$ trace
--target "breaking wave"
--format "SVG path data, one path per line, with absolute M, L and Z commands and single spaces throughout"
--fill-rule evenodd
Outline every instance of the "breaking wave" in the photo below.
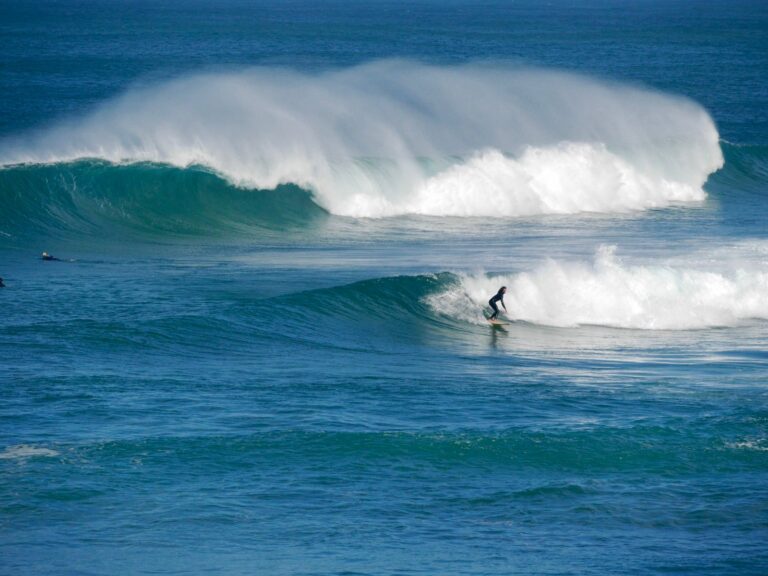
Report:
M 271 335 L 295 321 L 297 329 L 311 324 L 313 331 L 337 328 L 339 341 L 348 330 L 348 326 L 340 324 L 348 320 L 357 324 L 363 317 L 369 331 L 407 336 L 426 328 L 457 330 L 475 325 L 488 327 L 482 312 L 491 296 L 504 284 L 508 289 L 505 299 L 509 318 L 529 324 L 559 327 L 595 326 L 652 330 L 685 330 L 738 326 L 754 320 L 768 320 L 768 243 L 754 242 L 742 245 L 707 251 L 706 257 L 693 252 L 671 260 L 653 260 L 639 264 L 626 263 L 616 255 L 616 246 L 600 246 L 591 261 L 550 259 L 529 270 L 503 275 L 474 274 L 447 272 L 409 276 L 375 278 L 354 283 L 275 297 L 238 312 L 249 327 L 257 317 L 263 325 L 266 318 L 273 318 L 276 324 L 267 328 Z
M 333 214 L 356 217 L 381 217 L 409 214 L 441 216 L 515 216 L 640 210 L 704 200 L 704 181 L 724 163 L 715 126 L 705 109 L 684 98 L 567 73 L 486 65 L 432 66 L 403 61 L 382 61 L 352 68 L 312 74 L 271 68 L 196 75 L 130 91 L 82 117 L 65 121 L 52 128 L 0 141 L 1 165 L 68 163 L 93 158 L 111 163 L 151 163 L 183 168 L 202 165 L 237 187 L 270 190 L 289 184 L 309 191 L 317 204 Z
M 481 310 L 502 284 L 508 288 L 505 300 L 510 318 L 543 325 L 567 327 L 583 325 L 595 325 L 624 328 L 672 330 L 735 326 L 751 319 L 768 319 L 768 259 L 727 270 L 691 268 L 678 264 L 627 265 L 617 257 L 613 246 L 602 246 L 592 262 L 574 262 L 550 260 L 530 271 L 498 276 L 477 275 L 460 275 L 457 282 L 441 292 L 427 297 L 428 304 L 438 313 L 461 321 L 484 324 Z

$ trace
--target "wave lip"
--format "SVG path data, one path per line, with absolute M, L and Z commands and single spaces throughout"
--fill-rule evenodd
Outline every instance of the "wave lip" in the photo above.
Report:
M 592 263 L 549 260 L 532 271 L 502 276 L 462 275 L 458 285 L 441 294 L 429 298 L 429 304 L 436 312 L 468 322 L 484 323 L 480 311 L 502 284 L 508 289 L 505 299 L 511 318 L 538 324 L 563 327 L 586 325 L 655 330 L 678 330 L 736 326 L 752 319 L 768 320 L 768 269 L 739 269 L 728 272 L 665 265 L 627 266 L 616 256 L 614 246 L 601 246 Z
M 724 163 L 716 129 L 709 115 L 698 105 L 683 98 L 560 72 L 486 65 L 434 66 L 404 61 L 380 61 L 357 67 L 312 74 L 267 67 L 215 74 L 200 74 L 130 91 L 81 118 L 69 120 L 44 131 L 0 141 L 0 164 L 69 162 L 87 158 L 119 163 L 150 162 L 183 167 L 204 165 L 238 186 L 265 190 L 291 183 L 311 191 L 317 204 L 334 214 L 357 217 L 381 217 L 408 214 L 467 216 L 519 216 L 545 213 L 618 212 L 703 200 L 703 182 Z

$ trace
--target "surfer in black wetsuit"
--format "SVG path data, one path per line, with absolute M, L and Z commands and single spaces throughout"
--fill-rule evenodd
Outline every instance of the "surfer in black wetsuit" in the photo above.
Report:
M 51 255 L 46 252 L 42 252 L 41 259 L 45 261 L 57 261 L 60 259 Z
M 499 310 L 495 302 L 500 302 L 504 308 L 505 312 L 507 312 L 507 310 L 503 300 L 504 295 L 506 292 L 506 287 L 502 286 L 494 296 L 489 300 L 489 304 L 494 311 L 490 318 L 491 320 L 496 319 L 497 315 L 499 314 Z
M 5 286 L 5 285 L 2 278 L 0 278 L 0 288 L 6 287 Z

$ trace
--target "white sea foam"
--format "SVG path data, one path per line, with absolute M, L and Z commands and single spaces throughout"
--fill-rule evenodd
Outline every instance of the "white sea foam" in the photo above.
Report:
M 198 164 L 210 167 L 237 185 L 266 189 L 289 182 L 310 189 L 320 205 L 340 215 L 376 217 L 410 213 L 433 215 L 510 216 L 545 213 L 610 212 L 656 207 L 704 199 L 702 188 L 707 176 L 723 164 L 715 126 L 705 110 L 687 99 L 565 73 L 484 65 L 431 66 L 401 61 L 385 61 L 347 69 L 315 74 L 260 68 L 236 72 L 197 75 L 131 91 L 82 118 L 69 120 L 44 131 L 0 142 L 0 163 L 55 162 L 95 157 L 114 162 L 150 161 L 182 166 Z
M 756 439 L 750 439 L 726 444 L 727 447 L 734 449 L 750 450 L 763 452 L 768 451 L 768 441 L 764 438 L 760 438 Z
M 533 270 L 504 276 L 490 276 L 482 274 L 460 276 L 460 283 L 444 293 L 433 296 L 428 301 L 435 311 L 462 321 L 484 323 L 481 312 L 489 297 L 505 284 L 508 289 L 505 299 L 510 318 L 545 325 L 568 327 L 582 325 L 598 325 L 614 327 L 646 329 L 690 329 L 737 325 L 749 319 L 768 319 L 768 262 L 754 263 L 751 267 L 717 271 L 687 268 L 678 264 L 626 265 L 616 255 L 614 246 L 602 246 L 592 262 L 546 261 Z
M 21 445 L 9 446 L 2 452 L 0 452 L 0 459 L 23 459 L 35 457 L 54 457 L 60 455 L 57 451 L 46 448 L 38 447 L 30 445 L 22 444 Z
M 582 143 L 563 143 L 547 148 L 527 148 L 519 158 L 510 158 L 495 150 L 488 150 L 427 180 L 417 191 L 413 200 L 404 205 L 408 213 L 461 216 L 521 216 L 541 214 L 569 214 L 581 212 L 625 212 L 629 210 L 662 207 L 677 203 L 704 200 L 705 194 L 701 188 L 643 174 L 628 162 L 607 150 L 605 146 Z

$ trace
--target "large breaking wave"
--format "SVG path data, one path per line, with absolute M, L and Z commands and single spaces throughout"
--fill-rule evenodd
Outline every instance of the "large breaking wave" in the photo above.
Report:
M 684 98 L 566 73 L 488 65 L 433 66 L 401 61 L 384 61 L 342 70 L 309 73 L 261 67 L 237 72 L 200 74 L 130 91 L 81 118 L 67 120 L 51 128 L 0 142 L 0 161 L 3 165 L 70 162 L 94 158 L 114 163 L 152 162 L 180 167 L 206 166 L 238 187 L 268 189 L 291 183 L 310 191 L 316 203 L 334 214 L 358 217 L 380 217 L 407 214 L 446 216 L 510 216 L 639 210 L 705 199 L 703 183 L 723 162 L 716 129 L 709 115 L 697 104 Z

